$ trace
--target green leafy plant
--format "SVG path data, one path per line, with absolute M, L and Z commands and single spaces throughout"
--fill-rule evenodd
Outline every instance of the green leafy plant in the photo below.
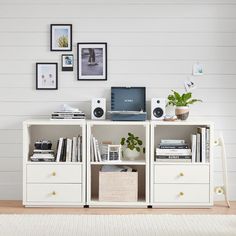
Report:
M 135 150 L 139 152 L 141 152 L 141 147 L 144 154 L 145 152 L 145 148 L 143 147 L 142 149 L 142 144 L 143 144 L 142 140 L 138 137 L 131 133 L 128 133 L 128 137 L 126 139 L 125 137 L 121 138 L 120 144 L 123 146 L 125 146 L 131 150 Z
M 193 104 L 197 102 L 202 102 L 202 100 L 198 99 L 192 99 L 192 94 L 191 92 L 185 93 L 184 93 L 181 95 L 177 92 L 176 91 L 172 90 L 173 94 L 170 94 L 168 97 L 168 105 L 171 105 L 179 107 L 182 106 L 187 106 L 191 104 Z
M 68 38 L 67 37 L 63 35 L 64 36 L 59 37 L 58 42 L 58 46 L 61 47 L 68 47 Z

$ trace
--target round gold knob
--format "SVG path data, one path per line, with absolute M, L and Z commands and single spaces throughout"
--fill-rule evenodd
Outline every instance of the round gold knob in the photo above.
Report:
M 179 196 L 184 196 L 184 194 L 185 193 L 181 192 L 180 191 Z
M 54 195 L 55 197 L 56 193 L 55 190 L 54 192 L 53 190 L 52 195 Z
M 56 172 L 52 172 L 52 176 L 56 176 Z
M 178 175 L 182 177 L 183 175 L 184 177 L 184 172 L 183 174 L 182 172 Z

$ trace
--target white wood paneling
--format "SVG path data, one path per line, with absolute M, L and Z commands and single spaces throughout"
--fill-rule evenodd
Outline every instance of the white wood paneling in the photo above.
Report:
M 202 99 L 204 103 L 193 106 L 191 110 L 191 116 L 215 122 L 217 136 L 221 131 L 225 138 L 229 169 L 229 185 L 235 188 L 236 162 L 236 112 L 234 108 L 236 103 L 236 0 L 230 0 L 98 0 L 25 0 L 0 0 L 0 36 L 1 40 L 0 49 L 0 107 L 0 199 L 21 199 L 22 189 L 21 181 L 22 169 L 22 121 L 31 118 L 47 118 L 61 103 L 68 103 L 85 111 L 89 117 L 90 111 L 90 101 L 92 97 L 106 97 L 108 101 L 107 107 L 109 111 L 110 86 L 147 86 L 147 101 L 154 97 L 166 97 L 172 89 L 183 90 L 183 81 L 190 76 L 193 63 L 200 61 L 204 67 L 204 76 L 193 78 L 198 87 L 194 92 L 194 96 Z M 50 23 L 73 23 L 73 51 L 76 59 L 76 42 L 104 41 L 108 43 L 108 82 L 81 82 L 76 80 L 76 72 L 60 72 L 60 52 L 49 52 Z M 59 91 L 35 91 L 35 62 L 55 61 L 59 63 Z M 220 182 L 221 172 L 220 149 L 215 151 L 215 169 L 216 183 Z M 236 191 L 230 191 L 230 198 L 236 200 Z

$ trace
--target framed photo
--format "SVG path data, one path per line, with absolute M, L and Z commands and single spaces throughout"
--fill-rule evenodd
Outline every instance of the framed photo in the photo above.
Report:
M 72 24 L 51 24 L 50 27 L 50 50 L 53 51 L 72 51 Z
M 91 80 L 91 81 L 95 80 L 102 81 L 107 80 L 107 43 L 78 43 L 77 46 L 77 79 L 80 80 L 84 80 L 86 81 Z
M 73 71 L 74 59 L 73 54 L 62 54 L 62 58 L 61 56 L 62 60 L 61 62 L 62 66 L 62 71 Z
M 39 90 L 57 90 L 58 88 L 58 63 L 36 63 L 36 89 Z

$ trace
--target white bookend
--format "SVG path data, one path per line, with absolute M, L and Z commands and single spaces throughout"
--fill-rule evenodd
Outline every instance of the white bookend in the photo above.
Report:
M 200 162 L 200 156 L 201 142 L 201 134 L 199 133 L 197 133 L 197 147 L 196 158 L 196 162 Z
M 62 150 L 63 138 L 60 138 L 59 141 L 57 151 L 56 163 L 57 162 L 61 161 L 60 160 Z
M 76 162 L 77 160 L 77 144 L 78 146 L 77 141 L 77 137 L 73 137 L 72 142 L 72 162 Z
M 96 141 L 95 137 L 93 137 L 93 141 L 94 153 L 94 158 L 95 162 L 98 162 L 97 152 L 96 145 Z
M 66 154 L 66 162 L 70 162 L 71 160 L 71 156 L 72 144 L 72 140 L 71 139 L 67 139 Z
M 192 162 L 196 162 L 196 150 L 197 138 L 196 134 L 192 134 L 191 136 L 192 150 Z
M 101 155 L 99 147 L 98 140 L 96 140 L 96 148 L 98 161 L 101 162 L 102 160 L 101 159 Z
M 209 162 L 210 160 L 210 129 L 208 126 L 206 129 L 206 162 Z

